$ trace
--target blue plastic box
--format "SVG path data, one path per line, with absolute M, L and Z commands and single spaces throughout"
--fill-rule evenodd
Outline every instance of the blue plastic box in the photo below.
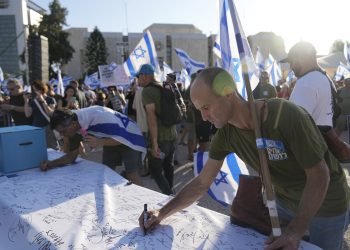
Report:
M 6 173 L 23 170 L 40 166 L 40 162 L 47 159 L 47 150 L 45 134 L 45 130 L 42 128 L 31 126 L 15 126 L 9 127 L 0 128 L 0 173 Z

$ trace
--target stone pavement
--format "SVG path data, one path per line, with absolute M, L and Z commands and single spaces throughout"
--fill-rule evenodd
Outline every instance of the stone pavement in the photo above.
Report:
M 187 160 L 187 147 L 179 144 L 178 149 L 178 160 L 179 164 L 175 167 L 175 171 L 174 184 L 175 192 L 179 192 L 193 177 L 193 163 Z M 218 212 L 224 214 L 229 215 L 230 211 L 230 207 L 225 207 L 210 198 L 210 196 L 206 194 L 199 201 L 198 205 Z M 153 179 L 149 176 L 145 177 L 142 177 L 144 187 L 160 192 L 160 190 L 157 186 Z M 87 154 L 86 159 L 101 163 L 102 157 L 101 149 L 96 149 L 96 151 Z M 344 250 L 350 250 L 350 228 L 346 233 L 344 240 Z M 348 184 L 350 185 L 350 164 L 342 164 L 344 169 L 347 177 Z M 349 142 L 348 134 L 347 131 L 342 133 L 342 137 L 345 141 Z M 120 173 L 124 169 L 120 167 L 117 167 L 116 171 Z

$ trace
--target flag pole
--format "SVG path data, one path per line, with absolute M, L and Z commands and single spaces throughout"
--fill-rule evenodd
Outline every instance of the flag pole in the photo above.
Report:
M 272 229 L 272 234 L 273 238 L 278 238 L 281 234 L 281 230 L 279 222 L 276 201 L 274 191 L 272 185 L 270 173 L 268 167 L 266 155 L 265 150 L 265 143 L 262 137 L 260 129 L 260 124 L 255 106 L 254 100 L 250 83 L 249 76 L 248 64 L 246 56 L 249 54 L 250 58 L 252 59 L 250 48 L 247 40 L 245 37 L 233 0 L 226 1 L 228 4 L 235 33 L 236 42 L 242 67 L 243 78 L 245 83 L 248 97 L 248 102 L 255 133 L 256 142 L 260 163 L 260 169 L 262 177 L 266 192 L 266 196 L 267 200 L 266 205 L 269 211 L 270 218 Z M 247 49 L 249 51 L 244 51 Z
M 260 164 L 260 168 L 264 186 L 266 191 L 266 196 L 267 200 L 266 205 L 269 211 L 270 218 L 272 229 L 272 234 L 274 238 L 278 238 L 281 234 L 281 230 L 279 222 L 277 209 L 275 196 L 274 191 L 272 185 L 270 173 L 268 167 L 267 159 L 264 146 L 265 146 L 264 138 L 263 140 L 260 129 L 260 123 L 258 119 L 258 116 L 255 105 L 248 73 L 248 67 L 245 61 L 241 59 L 242 63 L 242 72 L 244 76 L 244 80 L 248 97 L 248 102 L 252 120 L 253 122 L 256 141 L 259 156 Z

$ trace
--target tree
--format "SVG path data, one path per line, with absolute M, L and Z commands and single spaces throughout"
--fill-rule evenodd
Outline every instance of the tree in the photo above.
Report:
M 61 7 L 59 0 L 54 0 L 49 4 L 50 14 L 44 14 L 41 22 L 38 28 L 38 33 L 48 38 L 49 48 L 49 59 L 50 65 L 55 62 L 58 62 L 62 64 L 67 64 L 73 56 L 73 54 L 75 51 L 68 41 L 69 33 L 63 30 L 63 26 L 67 26 L 66 21 L 66 17 L 68 14 L 67 8 Z M 50 75 L 52 75 L 52 71 L 50 67 Z
M 332 45 L 330 51 L 330 53 L 343 52 L 344 50 L 344 42 L 341 40 L 335 40 Z
M 97 71 L 99 65 L 103 65 L 107 64 L 107 60 L 108 54 L 105 42 L 105 40 L 102 34 L 96 26 L 93 31 L 90 35 L 87 41 L 86 47 L 84 55 L 85 55 L 85 61 L 87 68 L 87 74 L 91 74 Z

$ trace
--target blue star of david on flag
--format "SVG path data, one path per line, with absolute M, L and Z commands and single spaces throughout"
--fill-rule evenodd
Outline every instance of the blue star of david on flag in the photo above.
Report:
M 124 126 L 124 128 L 128 128 L 127 127 L 130 121 L 128 117 L 122 116 L 120 113 L 116 112 L 115 115 L 116 116 L 119 118 Z
M 217 186 L 221 184 L 219 183 L 223 183 L 228 184 L 227 179 L 226 181 L 226 177 L 228 174 L 220 170 L 219 175 L 220 173 L 220 177 L 219 179 L 215 179 L 215 183 Z
M 140 46 L 136 48 L 135 49 L 132 54 L 133 55 L 137 58 L 135 59 L 143 58 L 145 57 L 145 53 L 147 53 L 147 51 L 145 50 Z

